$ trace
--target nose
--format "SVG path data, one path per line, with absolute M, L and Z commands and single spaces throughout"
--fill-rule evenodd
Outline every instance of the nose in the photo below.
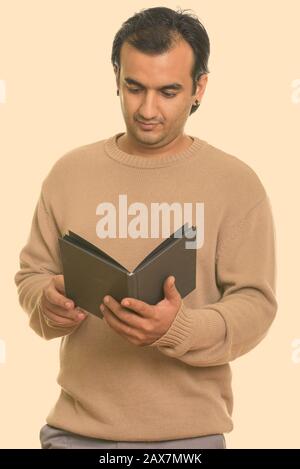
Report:
M 149 93 L 145 93 L 142 103 L 139 108 L 139 113 L 140 119 L 146 122 L 146 123 L 149 121 L 158 122 L 157 115 L 157 111 L 156 100 L 154 95 Z

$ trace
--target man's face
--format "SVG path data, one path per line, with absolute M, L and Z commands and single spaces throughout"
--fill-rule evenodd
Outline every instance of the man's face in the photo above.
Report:
M 116 69 L 117 85 L 120 91 L 121 106 L 128 134 L 133 140 L 142 145 L 154 147 L 160 147 L 166 145 L 183 132 L 185 123 L 190 113 L 191 107 L 196 99 L 200 99 L 204 92 L 207 80 L 207 75 L 203 75 L 198 82 L 196 93 L 192 96 L 192 81 L 191 72 L 194 61 L 193 49 L 185 40 L 180 40 L 171 50 L 159 55 L 148 55 L 139 51 L 126 42 L 122 45 L 120 57 L 121 68 L 119 77 Z M 140 125 L 138 121 L 155 124 L 147 127 Z

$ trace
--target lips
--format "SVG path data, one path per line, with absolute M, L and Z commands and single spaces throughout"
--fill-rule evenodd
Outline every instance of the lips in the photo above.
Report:
M 145 123 L 138 121 L 137 121 L 140 127 L 145 130 L 151 130 L 157 125 L 159 124 L 157 123 Z

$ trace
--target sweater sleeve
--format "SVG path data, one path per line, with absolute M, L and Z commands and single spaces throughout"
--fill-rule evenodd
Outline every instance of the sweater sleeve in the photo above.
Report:
M 200 308 L 194 309 L 187 307 L 183 299 L 180 308 L 173 322 L 164 335 L 149 346 L 157 348 L 167 356 L 176 358 L 192 366 L 212 366 L 225 364 L 250 351 L 265 337 L 277 311 L 277 302 L 275 296 L 276 270 L 275 247 L 275 232 L 271 205 L 267 194 L 241 219 L 226 230 L 227 235 L 218 244 L 216 259 L 216 277 L 221 296 L 220 300 L 215 303 L 207 304 Z
M 50 281 L 52 277 L 62 272 L 59 256 L 58 245 L 58 237 L 60 234 L 51 211 L 47 208 L 43 190 L 42 188 L 33 216 L 29 237 L 19 256 L 19 269 L 15 275 L 14 280 L 17 287 L 19 303 L 22 308 L 29 316 L 29 325 L 38 335 L 47 340 L 69 334 L 78 327 L 79 323 L 74 326 L 62 326 L 50 321 L 45 321 L 40 301 L 42 296 L 43 289 Z

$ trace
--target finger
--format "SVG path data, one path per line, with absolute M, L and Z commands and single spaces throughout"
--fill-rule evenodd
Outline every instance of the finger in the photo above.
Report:
M 177 303 L 178 302 L 180 298 L 180 294 L 177 289 L 176 284 L 176 280 L 174 276 L 168 276 L 164 282 L 163 286 L 165 298 L 171 302 Z
M 65 287 L 64 276 L 61 274 L 57 275 L 55 275 L 53 279 L 54 284 L 57 290 L 64 295 L 65 295 Z
M 47 300 L 52 304 L 58 306 L 67 310 L 73 309 L 75 306 L 74 301 L 65 297 L 65 296 L 56 289 L 57 287 L 57 282 L 56 284 L 54 280 L 54 283 L 50 283 L 50 285 L 45 289 L 44 293 Z
M 131 324 L 134 327 L 142 328 L 142 322 L 137 319 L 139 319 L 136 314 L 135 317 L 132 317 L 132 312 L 129 310 L 132 308 L 125 308 L 125 306 L 121 305 L 119 302 L 109 295 L 106 295 L 103 300 L 103 304 L 105 304 L 120 320 L 124 320 L 127 324 Z M 143 315 L 139 314 L 138 314 L 140 318 Z M 135 312 L 139 313 L 138 311 Z M 143 316 L 147 317 L 146 315 Z
M 100 306 L 100 310 L 103 314 L 103 311 L 107 311 L 107 309 L 110 313 L 115 315 L 119 320 L 135 329 L 142 329 L 143 327 L 143 320 L 140 315 L 136 314 L 132 311 L 128 310 L 128 309 L 123 307 L 118 303 L 119 307 L 115 307 L 114 310 L 113 310 L 107 306 L 105 306 L 102 302 Z
M 131 337 L 136 339 L 138 338 L 136 329 L 133 328 L 129 325 L 120 320 L 109 308 L 104 305 L 103 306 L 103 310 L 102 312 L 104 316 L 105 321 L 117 332 L 125 337 Z
M 68 305 L 68 307 L 74 307 L 74 301 L 71 299 L 66 297 L 65 292 L 65 286 L 64 277 L 61 273 L 60 275 L 56 275 L 53 279 L 54 286 L 56 291 L 62 295 Z
M 117 314 L 121 307 L 120 303 L 111 296 L 110 295 L 106 295 L 103 299 L 103 304 L 107 306 L 114 314 Z
M 81 310 L 79 307 L 66 309 L 49 301 L 48 300 L 46 295 L 49 293 L 45 292 L 44 291 L 44 295 L 42 295 L 41 302 L 42 309 L 50 311 L 58 316 L 65 318 L 73 319 L 74 320 L 83 319 L 87 314 L 86 312 Z
M 133 298 L 125 298 L 121 300 L 121 305 L 130 309 L 142 316 L 148 318 L 153 316 L 153 306 L 146 303 L 140 300 Z
M 76 320 L 64 317 L 61 316 L 54 313 L 48 309 L 45 309 L 43 312 L 44 316 L 46 316 L 52 322 L 53 322 L 58 325 L 65 326 L 72 326 L 82 321 L 83 319 Z
M 46 308 L 55 314 L 62 317 L 67 318 L 74 320 L 82 319 L 82 318 L 86 317 L 87 313 L 83 311 L 78 307 L 73 308 L 69 310 L 66 310 L 58 306 L 54 305 L 50 303 L 46 304 Z

